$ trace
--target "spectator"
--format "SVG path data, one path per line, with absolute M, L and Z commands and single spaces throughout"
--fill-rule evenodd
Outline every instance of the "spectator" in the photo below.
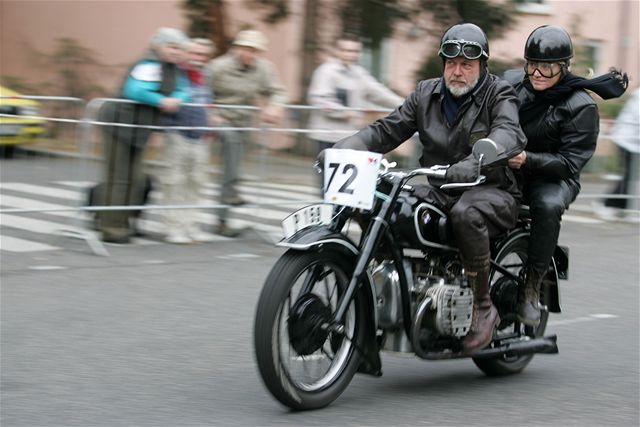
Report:
M 309 129 L 346 131 L 358 129 L 364 125 L 364 116 L 361 111 L 344 109 L 345 107 L 362 109 L 373 103 L 380 107 L 394 108 L 402 104 L 404 99 L 397 95 L 380 83 L 364 68 L 358 65 L 362 50 L 362 43 L 359 39 L 346 35 L 339 38 L 336 43 L 335 58 L 330 58 L 318 67 L 313 74 L 308 93 L 308 103 L 320 109 L 312 110 Z M 327 148 L 331 148 L 335 142 L 347 136 L 344 132 L 329 133 L 325 132 L 311 133 L 311 137 L 316 143 L 318 153 Z M 321 187 L 325 184 L 321 176 Z
M 622 210 L 629 209 L 639 210 L 638 201 L 639 192 L 640 148 L 640 88 L 636 88 L 632 95 L 625 104 L 614 125 L 612 135 L 613 142 L 618 145 L 620 151 L 623 170 L 623 175 L 611 194 L 618 196 L 630 196 L 630 198 L 605 198 L 604 203 L 604 209 L 595 210 L 598 214 L 605 218 L 617 217 L 623 214 Z M 631 221 L 638 221 L 637 212 L 634 217 L 630 211 L 627 219 Z
M 166 131 L 166 141 L 164 149 L 164 162 L 166 166 L 161 177 L 165 205 L 198 205 L 201 191 L 208 177 L 209 155 L 209 146 L 204 140 L 205 131 L 196 129 Z M 213 51 L 213 44 L 209 39 L 196 38 L 185 43 L 185 59 L 181 65 L 190 82 L 191 102 L 195 104 L 211 104 L 212 94 L 203 70 Z M 198 224 L 198 209 L 169 209 L 164 212 L 164 219 L 167 229 L 166 241 L 170 243 L 183 244 L 211 241 L 213 236 L 202 231 Z M 183 105 L 174 117 L 173 126 L 200 128 L 208 126 L 206 106 Z
M 171 28 L 159 28 L 150 41 L 150 48 L 140 60 L 136 61 L 128 71 L 124 82 L 117 96 L 138 103 L 107 102 L 99 113 L 100 120 L 104 122 L 114 122 L 133 126 L 103 126 L 106 183 L 104 193 L 100 198 L 106 206 L 139 205 L 144 197 L 144 175 L 142 169 L 142 161 L 144 150 L 152 130 L 135 126 L 160 125 L 164 115 L 170 115 L 177 112 L 181 103 L 189 100 L 188 81 L 175 64 L 181 59 L 182 44 L 188 39 L 181 31 Z M 103 241 L 115 243 L 128 243 L 131 235 L 129 220 L 136 212 L 132 210 L 100 211 L 97 217 Z
M 261 98 L 266 99 L 266 105 L 261 108 L 259 116 L 262 121 L 269 124 L 276 124 L 282 120 L 284 112 L 283 104 L 287 101 L 285 90 L 278 80 L 273 64 L 259 55 L 266 50 L 267 40 L 261 32 L 245 29 L 237 34 L 230 52 L 210 62 L 208 66 L 211 87 L 216 95 L 216 102 L 220 104 L 239 105 L 256 105 Z M 245 145 L 250 141 L 250 133 L 241 131 L 222 131 L 221 136 L 223 162 L 224 162 L 220 196 L 220 200 L 223 204 L 237 206 L 246 203 L 239 193 L 237 188 L 240 177 L 240 170 Z M 218 125 L 236 127 L 250 127 L 254 116 L 253 111 L 249 109 L 233 109 L 221 108 L 217 113 L 216 120 Z M 216 230 L 218 234 L 229 237 L 236 237 L 240 230 L 234 230 L 227 225 L 228 209 L 222 209 L 219 214 L 219 223 Z

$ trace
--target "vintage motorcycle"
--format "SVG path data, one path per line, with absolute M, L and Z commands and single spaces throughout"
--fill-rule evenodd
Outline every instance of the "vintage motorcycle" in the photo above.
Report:
M 473 295 L 467 284 L 457 248 L 453 244 L 446 213 L 429 201 L 417 198 L 408 182 L 417 177 L 444 177 L 447 167 L 437 166 L 406 171 L 389 171 L 391 165 L 381 158 L 371 186 L 371 208 L 360 208 L 358 203 L 347 206 L 336 197 L 336 202 L 307 206 L 283 220 L 284 239 L 277 244 L 288 249 L 278 260 L 267 277 L 257 305 L 254 329 L 254 345 L 259 372 L 267 388 L 282 404 L 297 410 L 315 409 L 328 405 L 344 391 L 356 372 L 382 376 L 380 351 L 407 353 L 429 360 L 438 360 L 469 357 L 486 375 L 506 375 L 521 372 L 537 353 L 557 353 L 556 336 L 544 336 L 549 312 L 560 312 L 558 280 L 568 278 L 568 249 L 558 246 L 541 287 L 542 316 L 538 328 L 519 324 L 515 314 L 517 291 L 523 280 L 523 266 L 526 260 L 530 223 L 526 209 L 522 209 L 516 228 L 491 241 L 491 297 L 502 319 L 489 346 L 470 355 L 462 353 L 461 339 L 471 326 Z M 485 139 L 474 144 L 474 155 L 479 161 L 478 179 L 474 183 L 446 184 L 440 188 L 468 187 L 481 184 L 486 177 L 480 175 L 480 168 L 497 157 L 497 148 L 491 140 Z M 344 172 L 346 179 L 338 189 L 338 196 L 358 193 L 353 186 L 360 167 L 348 161 L 335 163 L 333 172 Z M 362 162 L 376 163 L 375 153 L 355 152 L 368 158 Z

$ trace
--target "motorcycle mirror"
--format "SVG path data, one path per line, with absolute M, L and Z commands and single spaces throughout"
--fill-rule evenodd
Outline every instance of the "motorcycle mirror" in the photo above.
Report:
M 482 138 L 475 142 L 472 149 L 472 152 L 475 158 L 479 160 L 482 155 L 482 163 L 486 165 L 495 162 L 498 156 L 498 147 L 496 143 L 492 140 L 488 138 Z

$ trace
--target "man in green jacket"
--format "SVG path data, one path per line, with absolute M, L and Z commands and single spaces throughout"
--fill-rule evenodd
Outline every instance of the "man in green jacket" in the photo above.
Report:
M 261 105 L 258 115 L 259 121 L 269 124 L 277 124 L 282 120 L 284 113 L 284 105 L 287 101 L 286 91 L 280 83 L 272 63 L 259 55 L 266 50 L 267 41 L 262 33 L 252 30 L 245 30 L 238 33 L 229 52 L 222 56 L 211 61 L 208 66 L 211 86 L 218 104 L 237 105 Z M 245 203 L 238 193 L 237 186 L 240 176 L 240 168 L 245 144 L 250 141 L 250 133 L 245 131 L 221 131 L 221 140 L 224 165 L 221 185 L 220 200 L 223 204 L 237 206 Z M 244 108 L 221 108 L 217 110 L 216 124 L 225 127 L 251 127 L 255 117 L 255 110 Z M 233 237 L 239 233 L 226 225 L 228 210 L 223 209 L 219 215 L 218 234 Z

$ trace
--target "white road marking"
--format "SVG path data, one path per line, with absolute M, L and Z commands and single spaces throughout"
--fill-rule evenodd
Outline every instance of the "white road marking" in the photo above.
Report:
M 5 190 L 9 190 L 43 196 L 75 201 L 84 200 L 85 196 L 81 192 L 46 186 L 36 185 L 26 183 L 12 182 L 7 183 L 0 183 L 0 189 Z
M 12 252 L 18 252 L 20 253 L 29 252 L 51 250 L 58 250 L 62 248 L 45 244 L 9 236 L 0 235 L 0 250 Z
M 63 266 L 45 265 L 40 265 L 38 266 L 32 266 L 28 267 L 29 270 L 42 271 L 60 270 L 64 270 L 68 268 Z
M 571 319 L 550 321 L 548 322 L 548 326 L 559 326 L 577 323 L 586 322 L 602 319 L 607 319 L 618 318 L 619 316 L 611 314 L 595 314 L 588 316 L 584 316 Z

